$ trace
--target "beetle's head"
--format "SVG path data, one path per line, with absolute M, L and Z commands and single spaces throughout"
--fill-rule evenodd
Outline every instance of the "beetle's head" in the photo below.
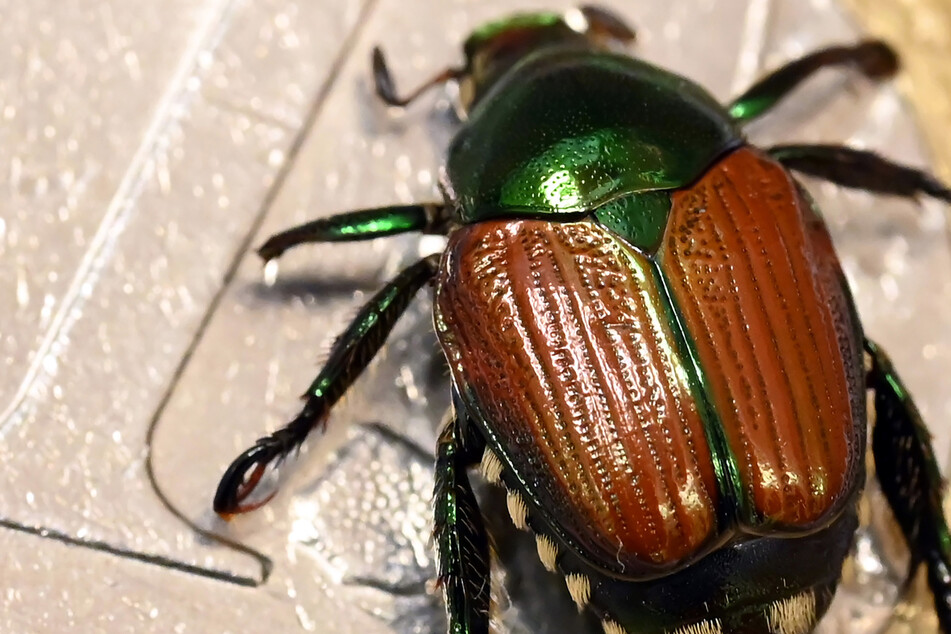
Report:
M 584 6 L 561 14 L 547 12 L 520 14 L 483 25 L 472 33 L 464 44 L 466 64 L 459 74 L 460 100 L 464 110 L 469 111 L 478 101 L 507 70 L 526 57 L 546 48 L 578 48 L 608 50 L 625 46 L 634 40 L 636 34 L 620 17 L 600 7 Z
M 636 33 L 617 16 L 601 7 L 583 6 L 563 14 L 546 12 L 518 14 L 481 26 L 468 37 L 464 45 L 465 65 L 457 68 L 450 67 L 438 73 L 407 96 L 401 96 L 397 92 L 382 51 L 378 48 L 374 49 L 372 61 L 376 94 L 386 103 L 393 106 L 406 106 L 427 89 L 453 79 L 459 83 L 461 116 L 467 114 L 505 72 L 523 59 L 539 51 L 552 48 L 576 48 L 594 50 L 609 50 L 623 47 L 634 40 Z

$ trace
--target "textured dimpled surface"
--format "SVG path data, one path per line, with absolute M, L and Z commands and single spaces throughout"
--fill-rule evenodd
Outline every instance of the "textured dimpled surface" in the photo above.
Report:
M 742 147 L 715 164 L 692 188 L 674 192 L 664 240 L 656 253 L 644 254 L 595 222 L 492 221 L 464 227 L 452 235 L 437 284 L 435 324 L 457 387 L 546 526 L 595 564 L 631 577 L 680 565 L 702 554 L 710 536 L 751 532 L 799 532 L 829 522 L 859 484 L 865 416 L 861 378 L 861 344 L 844 278 L 823 225 L 784 168 L 756 150 Z M 717 522 L 719 491 L 736 502 L 736 516 Z
M 827 251 L 828 237 L 782 167 L 761 153 L 744 147 L 721 161 L 694 186 L 673 195 L 673 210 L 660 262 L 691 336 L 740 477 L 750 523 L 786 527 L 807 526 L 822 519 L 855 485 L 865 420 L 860 379 L 861 350 L 835 254 Z
M 559 213 L 587 211 L 625 193 L 673 188 L 693 181 L 724 149 L 737 141 L 738 133 L 720 105 L 701 86 L 629 56 L 558 50 L 533 55 L 502 81 L 474 108 L 468 123 L 449 147 L 446 168 L 453 193 L 466 219 L 477 219 L 516 212 Z
M 662 304 L 658 285 L 647 259 L 595 223 L 554 224 L 541 221 L 495 221 L 465 227 L 452 236 L 436 291 L 437 333 L 449 357 L 454 381 L 490 423 L 501 457 L 527 485 L 526 497 L 539 503 L 549 526 L 575 544 L 585 557 L 619 573 L 636 574 L 639 569 L 669 567 L 698 551 L 715 529 L 716 484 L 700 416 Z

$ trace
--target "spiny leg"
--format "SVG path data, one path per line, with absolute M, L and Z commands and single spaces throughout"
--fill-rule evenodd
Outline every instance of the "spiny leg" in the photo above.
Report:
M 817 145 L 781 145 L 770 148 L 768 153 L 789 169 L 825 179 L 837 184 L 881 194 L 889 194 L 909 198 L 924 194 L 951 203 L 951 190 L 932 175 L 924 171 L 894 163 L 872 152 L 836 145 Z
M 466 73 L 466 69 L 448 68 L 438 73 L 429 80 L 425 82 L 405 97 L 399 97 L 382 51 L 379 47 L 374 47 L 372 55 L 372 62 L 375 90 L 379 98 L 389 106 L 405 107 L 427 90 L 451 80 L 461 79 Z
M 489 552 L 488 539 L 480 512 L 466 472 L 468 467 L 479 462 L 485 442 L 465 430 L 454 414 L 442 430 L 437 445 L 434 500 L 434 535 L 437 551 L 438 578 L 445 597 L 450 634 L 487 634 L 489 619 Z
M 787 64 L 766 76 L 733 101 L 729 108 L 730 113 L 736 121 L 744 123 L 753 120 L 768 111 L 805 80 L 822 68 L 833 66 L 853 66 L 870 79 L 887 79 L 897 72 L 899 65 L 897 54 L 886 43 L 871 39 L 851 46 L 833 46 L 819 50 Z
M 242 504 L 259 483 L 269 464 L 284 457 L 301 444 L 313 429 L 323 425 L 330 410 L 378 352 L 397 320 L 419 289 L 432 278 L 438 268 L 439 256 L 435 255 L 423 259 L 404 270 L 367 302 L 344 332 L 335 342 L 326 363 L 304 397 L 307 401 L 298 416 L 284 427 L 261 439 L 232 462 L 220 481 L 213 503 L 214 510 L 223 516 L 250 511 L 264 504 L 272 495 L 259 502 Z
M 290 248 L 304 243 L 357 241 L 389 236 L 405 232 L 444 233 L 448 222 L 445 206 L 441 203 L 425 203 L 412 205 L 392 206 L 351 211 L 312 221 L 273 235 L 258 249 L 258 253 L 265 261 L 278 257 Z
M 912 552 L 914 567 L 923 561 L 927 567 L 929 584 L 933 592 L 938 619 L 943 632 L 951 632 L 951 538 L 942 508 L 942 500 L 944 485 L 931 445 L 930 435 L 915 405 L 884 352 L 873 342 L 866 340 L 865 349 L 872 358 L 872 366 L 868 376 L 869 387 L 873 390 L 876 421 L 873 432 L 872 445 L 878 479 Z

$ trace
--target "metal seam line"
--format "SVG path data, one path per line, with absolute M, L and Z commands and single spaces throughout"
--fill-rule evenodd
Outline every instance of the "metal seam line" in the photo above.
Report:
M 265 584 L 272 570 L 272 562 L 266 555 L 247 546 L 199 526 L 173 505 L 160 486 L 154 472 L 152 442 L 159 423 L 177 385 L 184 373 L 204 333 L 221 303 L 227 289 L 231 286 L 238 269 L 261 225 L 283 186 L 300 151 L 311 132 L 322 108 L 342 69 L 354 47 L 378 0 L 367 0 L 362 7 L 355 26 L 344 41 L 327 77 L 317 92 L 311 107 L 307 112 L 299 132 L 288 149 L 285 161 L 276 174 L 272 185 L 267 192 L 247 233 L 240 243 L 225 274 L 221 285 L 210 302 L 162 397 L 149 424 L 145 442 L 146 448 L 145 466 L 147 477 L 154 491 L 164 506 L 175 516 L 198 535 L 212 540 L 254 558 L 260 566 L 260 578 L 256 579 L 235 575 L 226 580 L 236 584 L 257 586 Z

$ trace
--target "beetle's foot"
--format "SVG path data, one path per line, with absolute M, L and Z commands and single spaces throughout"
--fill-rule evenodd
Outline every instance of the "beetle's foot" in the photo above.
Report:
M 878 40 L 867 40 L 858 45 L 857 50 L 859 55 L 856 61 L 862 73 L 871 79 L 886 79 L 896 74 L 900 66 L 899 57 L 893 48 L 885 42 Z
M 272 236 L 262 245 L 257 249 L 257 253 L 262 259 L 266 263 L 281 256 L 287 248 L 285 244 L 287 241 L 284 234 L 277 234 Z
M 372 52 L 372 66 L 375 89 L 378 96 L 385 103 L 390 106 L 403 107 L 407 106 L 408 100 L 402 99 L 397 96 L 394 83 L 383 53 L 379 47 L 375 46 Z
M 276 489 L 261 499 L 247 503 L 243 503 L 257 488 L 269 465 L 283 455 L 278 444 L 268 439 L 262 439 L 232 462 L 221 479 L 213 501 L 213 510 L 224 519 L 229 520 L 233 515 L 249 512 L 261 507 L 272 499 L 276 493 Z

